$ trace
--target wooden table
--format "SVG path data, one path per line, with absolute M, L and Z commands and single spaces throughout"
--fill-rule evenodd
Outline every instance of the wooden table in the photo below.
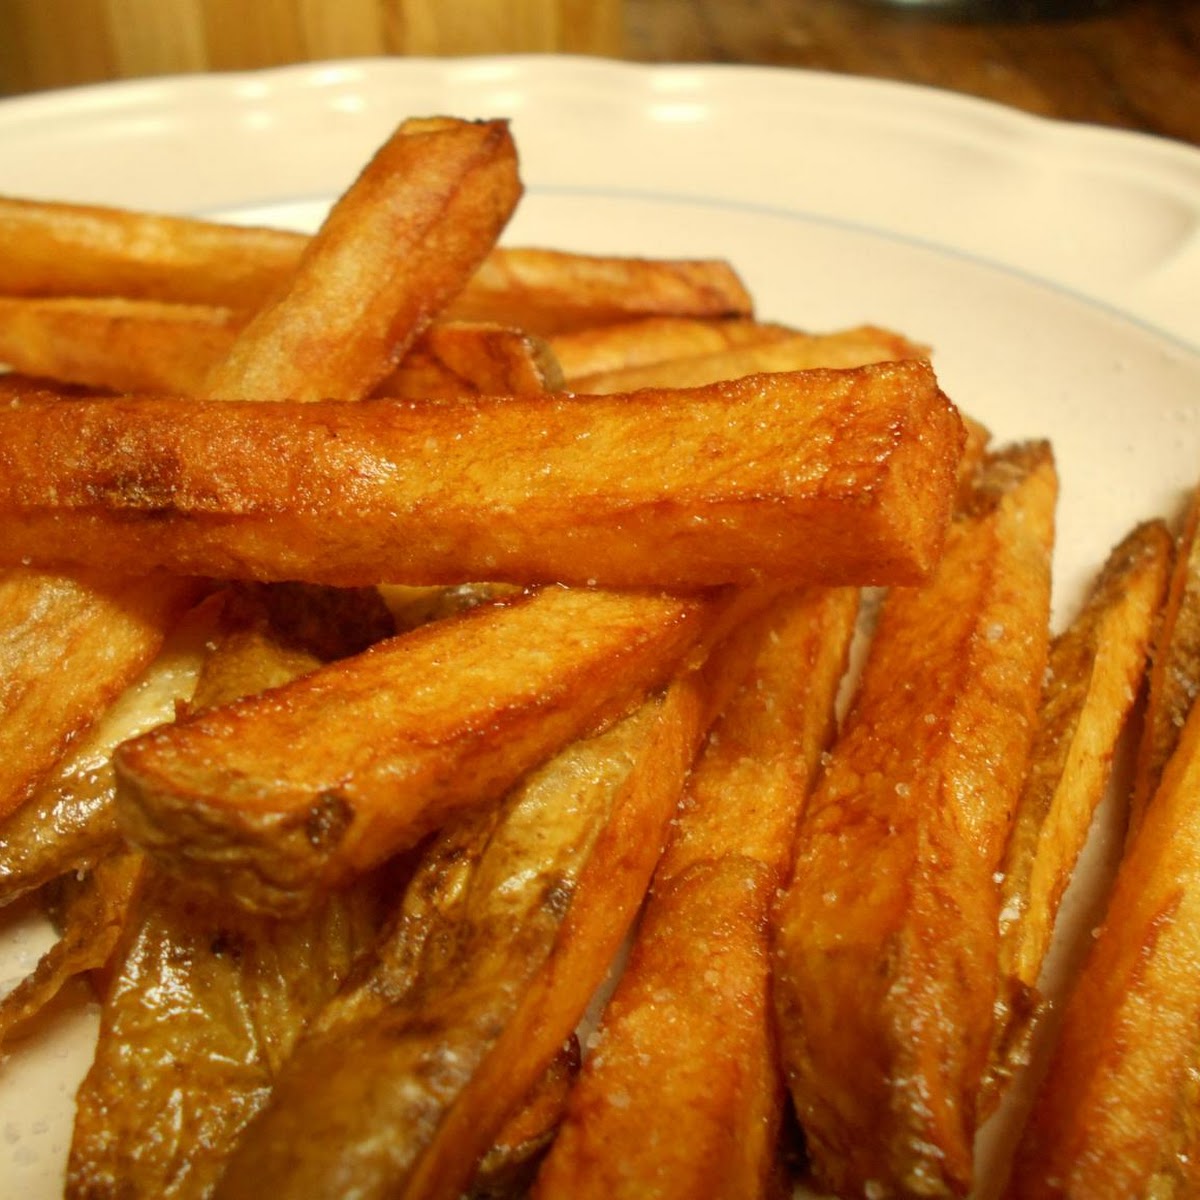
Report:
M 1124 0 L 1102 15 L 1056 20 L 958 20 L 868 0 L 625 0 L 625 55 L 639 61 L 715 61 L 799 67 L 908 81 L 965 92 L 1054 117 L 1140 130 L 1200 144 L 1200 4 L 1193 0 Z

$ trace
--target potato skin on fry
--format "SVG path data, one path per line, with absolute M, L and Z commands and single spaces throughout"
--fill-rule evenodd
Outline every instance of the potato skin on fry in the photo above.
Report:
M 387 641 L 289 684 L 126 743 L 117 754 L 120 816 L 127 835 L 178 874 L 253 908 L 277 912 L 296 911 L 319 894 L 413 845 L 460 809 L 492 801 L 560 744 L 620 715 L 670 675 L 721 608 L 722 601 L 643 594 L 589 592 L 555 588 L 467 613 Z
M 60 564 L 103 558 L 117 569 L 159 564 L 177 573 L 333 583 L 456 583 L 479 580 L 689 588 L 781 578 L 793 583 L 917 583 L 936 561 L 945 534 L 964 437 L 962 421 L 924 362 L 914 361 L 843 370 L 766 375 L 689 391 L 647 391 L 611 397 L 527 396 L 420 404 L 384 401 L 296 406 L 123 398 L 57 403 L 35 398 L 0 409 L 0 564 L 29 556 Z
M 889 593 L 856 697 L 800 826 L 794 877 L 776 913 L 776 1010 L 789 1083 L 819 1184 L 841 1195 L 965 1196 L 971 1184 L 976 1099 L 987 1056 L 996 983 L 998 901 L 995 877 L 1027 759 L 1047 651 L 1052 529 L 1057 480 L 1048 446 L 1038 444 L 991 457 L 975 487 L 971 504 L 954 522 L 943 559 L 928 586 Z

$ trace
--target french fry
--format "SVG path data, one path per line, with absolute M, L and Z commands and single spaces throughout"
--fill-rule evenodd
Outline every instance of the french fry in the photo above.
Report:
M 98 971 L 106 966 L 119 940 L 140 866 L 140 856 L 136 852 L 119 849 L 100 860 L 89 869 L 66 908 L 59 939 L 41 957 L 35 969 L 0 999 L 0 1047 L 7 1040 L 20 1034 L 71 979 L 90 971 Z
M 634 391 L 648 386 L 692 388 L 754 374 L 824 368 L 851 368 L 873 363 L 928 357 L 928 350 L 895 333 L 871 325 L 824 335 L 800 333 L 709 354 L 619 369 L 572 380 L 574 391 L 606 394 Z
M 977 1099 L 989 1049 L 996 984 L 999 904 L 994 875 L 1000 864 L 1026 764 L 1047 654 L 1052 529 L 1057 480 L 1048 446 L 1036 443 L 991 456 L 975 484 L 974 503 L 957 516 L 936 574 L 924 588 L 893 589 L 885 602 L 852 707 L 800 824 L 794 876 L 776 913 L 776 1009 L 789 1085 L 819 1185 L 842 1195 L 965 1195 L 970 1188 Z
M 103 207 L 0 197 L 0 293 L 21 296 L 115 296 L 254 309 L 272 299 L 291 274 L 308 240 L 303 234 Z
M 158 652 L 170 627 L 197 597 L 197 586 L 188 580 L 160 578 L 148 582 L 97 577 L 78 580 L 17 566 L 0 577 L 0 820 L 25 803 L 72 738 L 91 725 L 97 714 L 132 682 Z
M 1200 1053 L 1200 802 L 1200 707 L 1193 706 L 1154 796 L 1120 866 L 1106 916 L 1065 1007 L 1060 1032 L 1015 1159 L 1007 1194 L 1015 1200 L 1039 1200 L 1044 1197 L 1190 1196 L 1197 1188 L 1196 1082 Z
M 538 1176 L 534 1197 L 728 1197 L 744 1200 L 771 1195 L 778 1180 L 778 1143 L 785 1089 L 776 1054 L 770 999 L 768 914 L 790 867 L 795 823 L 833 726 L 833 703 L 846 662 L 857 606 L 857 592 L 844 590 L 791 595 L 776 602 L 758 622 L 759 652 L 750 674 L 719 719 L 693 772 L 655 878 L 628 962 L 609 1003 L 579 1082 L 569 1098 L 566 1120 Z
M 230 351 L 247 318 L 244 314 L 225 308 L 112 298 L 0 298 L 0 362 L 34 377 L 126 393 L 199 394 L 209 373 Z M 520 331 L 498 326 L 450 322 L 432 325 L 376 389 L 377 394 L 421 399 L 467 394 L 498 395 L 553 390 L 561 385 L 561 373 L 546 344 Z
M 1177 743 L 1190 708 L 1200 690 L 1200 540 L 1196 537 L 1200 520 L 1200 487 L 1190 495 L 1175 551 L 1174 562 L 1166 603 L 1155 639 L 1142 732 L 1138 747 L 1130 798 L 1127 837 L 1134 837 L 1150 800 L 1157 788 L 1164 768 Z
M 308 246 L 283 297 L 256 313 L 221 363 L 206 378 L 201 394 L 217 398 L 273 400 L 357 399 L 367 394 L 384 378 L 445 303 L 461 289 L 494 244 L 515 207 L 521 191 L 514 146 L 506 122 L 466 122 L 447 119 L 407 120 L 376 154 L 355 183 L 339 199 Z
M 115 570 L 159 565 L 177 573 L 222 577 L 300 579 L 341 585 L 458 583 L 471 580 L 676 587 L 755 582 L 767 572 L 795 583 L 913 583 L 924 577 L 937 558 L 946 528 L 964 436 L 961 421 L 925 362 L 912 361 L 844 370 L 761 376 L 685 392 L 651 390 L 614 397 L 523 396 L 416 405 L 406 402 L 293 405 L 111 398 L 58 403 L 35 397 L 0 408 L 0 561 L 82 565 L 101 558 Z
M 579 1020 L 617 950 L 643 896 L 701 732 L 749 666 L 752 648 L 734 617 L 747 617 L 768 598 L 746 595 L 710 637 L 735 630 L 699 668 L 687 669 L 665 690 L 599 736 L 568 746 L 508 795 L 499 808 L 477 810 L 440 835 L 427 850 L 406 895 L 405 906 L 373 972 L 329 1005 L 282 1072 L 271 1102 L 247 1132 L 215 1195 L 224 1200 L 270 1192 L 277 1197 L 341 1197 L 351 1181 L 360 1196 L 457 1197 L 469 1183 L 477 1163 Z
M 0 823 L 0 907 L 68 872 L 86 869 L 122 845 L 115 814 L 115 777 L 111 756 L 117 744 L 175 718 L 177 709 L 191 698 L 205 660 L 204 645 L 212 630 L 213 603 L 208 600 L 186 615 L 167 637 L 162 650 L 92 726 L 74 740 L 25 802 Z M 106 628 L 101 628 L 98 638 L 107 638 Z
M 1170 538 L 1162 521 L 1139 525 L 1114 549 L 1076 619 L 1051 642 L 1047 672 L 1029 764 L 1001 871 L 999 964 L 1000 984 L 991 1068 L 999 1084 L 1027 1062 L 1039 1004 L 1038 984 L 1062 899 L 1110 776 L 1117 742 L 1138 695 L 1165 586 L 1171 551 Z
M 727 263 L 719 260 L 659 260 L 577 255 L 539 248 L 498 248 L 488 257 L 470 283 L 446 310 L 448 319 L 508 322 L 540 337 L 645 315 L 663 314 L 708 317 L 751 316 L 753 303 L 742 281 Z
M 657 316 L 589 327 L 549 336 L 549 345 L 560 365 L 565 379 L 570 382 L 601 373 L 718 352 L 786 337 L 795 332 L 779 324 L 759 322 L 748 318 L 713 318 Z
M 251 312 L 276 299 L 289 283 L 311 239 L 300 233 L 104 207 L 0 197 L 0 295 L 54 297 L 112 296 L 227 307 Z M 658 260 L 598 256 L 535 248 L 495 248 L 455 301 L 447 315 L 456 319 L 515 325 L 536 336 L 642 316 L 665 314 L 700 317 L 749 316 L 753 304 L 745 286 L 728 264 L 719 260 Z
M 478 608 L 461 617 L 401 636 L 282 687 L 126 743 L 117 754 L 122 828 L 130 839 L 186 878 L 262 911 L 297 911 L 320 892 L 345 882 L 416 842 L 463 808 L 492 801 L 563 743 L 618 715 L 671 675 L 711 621 L 730 609 L 729 602 L 549 588 L 506 604 Z

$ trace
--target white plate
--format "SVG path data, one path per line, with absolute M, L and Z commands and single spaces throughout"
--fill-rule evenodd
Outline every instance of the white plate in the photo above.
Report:
M 1002 439 L 1045 436 L 1053 440 L 1062 474 L 1055 618 L 1061 622 L 1109 548 L 1137 519 L 1176 512 L 1183 491 L 1200 476 L 1200 152 L 1186 146 L 1127 133 L 1047 122 L 983 102 L 907 86 L 817 74 L 737 67 L 640 67 L 600 61 L 543 57 L 478 60 L 383 60 L 78 89 L 0 103 L 0 192 L 263 219 L 308 227 L 402 116 L 435 113 L 512 117 L 528 192 L 506 241 L 627 254 L 724 256 L 736 264 L 758 299 L 760 315 L 818 330 L 873 320 L 932 344 L 944 388 Z M 58 1193 L 73 1089 L 86 1065 L 93 1018 L 70 1005 L 44 1037 L 13 1050 L 0 1073 L 0 1193 L 38 1200 Z M 0 946 L 0 987 L 36 948 L 35 932 Z

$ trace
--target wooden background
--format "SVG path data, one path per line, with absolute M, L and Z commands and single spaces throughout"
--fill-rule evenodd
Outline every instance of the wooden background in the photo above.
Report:
M 1200 0 L 1093 0 L 1101 9 L 1092 15 L 1028 19 L 1036 5 L 1085 5 L 1088 0 L 973 0 L 1000 14 L 976 21 L 876 0 L 0 0 L 0 94 L 75 83 L 178 71 L 237 69 L 316 59 L 381 54 L 466 54 L 552 51 L 616 56 L 638 61 L 734 62 L 813 68 L 929 84 L 982 96 L 1046 115 L 1142 130 L 1200 144 Z

